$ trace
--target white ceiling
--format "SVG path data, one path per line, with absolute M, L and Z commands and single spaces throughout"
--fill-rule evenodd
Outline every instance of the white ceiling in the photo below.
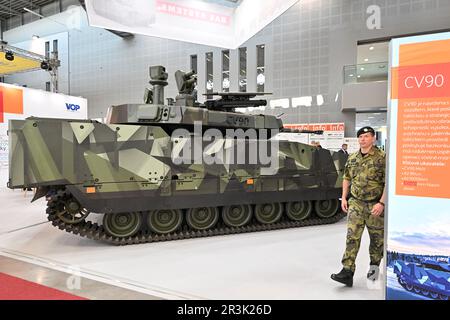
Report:
M 357 113 L 356 116 L 356 121 L 355 125 L 357 129 L 366 126 L 370 126 L 376 129 L 381 127 L 385 127 L 387 124 L 387 112 L 378 112 L 376 113 Z

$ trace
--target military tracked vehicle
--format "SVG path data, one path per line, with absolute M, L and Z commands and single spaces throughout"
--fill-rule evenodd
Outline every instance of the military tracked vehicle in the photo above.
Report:
M 394 272 L 397 276 L 397 280 L 402 287 L 408 291 L 434 299 L 446 300 L 450 300 L 450 264 L 445 262 L 440 262 L 432 260 L 426 260 L 420 263 L 406 262 L 398 260 L 394 264 Z
M 199 104 L 195 95 L 196 74 L 177 71 L 175 75 L 179 92 L 177 99 L 163 99 L 168 76 L 163 66 L 150 67 L 150 88 L 145 90 L 144 103 L 117 105 L 109 108 L 106 122 L 37 118 L 9 121 L 10 170 L 8 187 L 12 188 L 37 187 L 33 201 L 45 196 L 48 202 L 47 215 L 53 225 L 61 230 L 92 239 L 120 245 L 277 229 L 334 223 L 344 216 L 340 209 L 342 175 L 346 158 L 343 154 L 277 138 L 279 132 L 299 132 L 283 128 L 281 119 L 270 115 L 251 115 L 238 112 L 236 108 L 255 107 L 267 104 L 266 100 L 256 99 L 257 93 L 213 93 L 217 98 Z

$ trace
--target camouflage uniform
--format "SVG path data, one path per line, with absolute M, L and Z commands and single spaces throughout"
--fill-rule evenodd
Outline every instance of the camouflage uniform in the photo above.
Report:
M 371 214 L 372 207 L 378 202 L 382 195 L 385 182 L 385 153 L 376 147 L 372 147 L 368 154 L 364 156 L 359 151 L 350 155 L 345 166 L 344 175 L 344 179 L 351 182 L 350 194 L 350 198 L 348 202 L 348 213 L 346 249 L 342 261 L 344 268 L 354 272 L 356 256 L 359 250 L 362 235 L 365 226 L 367 226 L 370 238 L 369 254 L 370 252 L 371 265 L 379 265 L 383 256 L 384 238 L 384 215 L 379 216 L 375 216 Z

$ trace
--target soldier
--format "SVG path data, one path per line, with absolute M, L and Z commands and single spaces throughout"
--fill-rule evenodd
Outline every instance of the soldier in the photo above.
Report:
M 344 171 L 343 182 L 342 201 L 341 205 L 344 212 L 348 213 L 346 247 L 345 253 L 342 259 L 343 268 L 339 273 L 331 275 L 331 278 L 350 287 L 353 285 L 353 277 L 355 270 L 355 260 L 360 246 L 360 242 L 365 226 L 367 226 L 370 239 L 369 254 L 370 252 L 370 268 L 366 278 L 373 280 L 378 279 L 379 269 L 379 265 L 383 256 L 384 244 L 384 228 L 385 186 L 385 153 L 373 145 L 376 139 L 374 129 L 370 127 L 364 127 L 357 131 L 358 141 L 360 145 L 360 151 L 350 155 L 346 163 Z

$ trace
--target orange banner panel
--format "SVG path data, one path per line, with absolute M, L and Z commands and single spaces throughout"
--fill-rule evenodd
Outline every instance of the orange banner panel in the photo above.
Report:
M 398 99 L 397 138 L 396 181 L 396 194 L 421 197 L 450 198 L 450 138 L 450 39 L 443 40 L 400 45 L 399 67 L 392 69 L 392 99 Z
M 399 99 L 424 98 L 437 97 L 435 98 L 450 96 L 450 63 L 439 63 L 441 64 L 410 66 L 397 68 L 396 75 L 397 79 L 392 79 L 398 81 L 396 86 L 394 81 L 394 86 L 398 92 L 397 97 Z
M 1 87 L 0 90 L 2 91 L 3 95 L 3 112 L 6 113 L 19 114 L 23 114 L 23 91 L 20 89 L 4 87 Z
M 397 154 L 396 194 L 423 197 L 450 198 L 450 163 L 450 96 L 440 98 L 400 99 L 398 107 Z
M 407 44 L 400 45 L 400 55 L 399 66 L 406 66 L 428 64 L 435 64 L 446 63 L 450 61 L 450 40 L 435 40 L 437 41 L 423 42 L 419 43 Z

